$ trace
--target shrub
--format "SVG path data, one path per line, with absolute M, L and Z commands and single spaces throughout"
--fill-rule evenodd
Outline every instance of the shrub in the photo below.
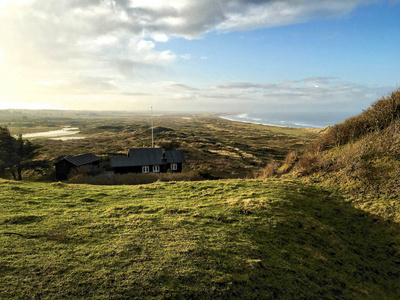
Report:
M 286 156 L 284 161 L 280 164 L 278 161 L 274 160 L 269 163 L 266 167 L 258 171 L 257 171 L 253 174 L 253 178 L 269 178 L 275 176 L 279 176 L 283 174 L 287 173 L 291 171 L 298 160 L 299 156 L 297 152 L 291 152 L 286 155 Z
M 291 152 L 286 155 L 285 159 L 280 167 L 279 166 L 278 172 L 282 174 L 282 173 L 286 173 L 290 171 L 293 167 L 296 162 L 298 161 L 299 157 L 298 153 L 296 152 Z
M 317 153 L 313 152 L 307 152 L 299 158 L 298 162 L 296 163 L 294 171 L 299 175 L 307 175 L 312 173 L 320 169 L 320 157 Z
M 268 164 L 265 168 L 260 171 L 257 177 L 260 178 L 267 178 L 272 177 L 276 175 L 279 167 L 279 163 L 276 161 L 274 160 Z

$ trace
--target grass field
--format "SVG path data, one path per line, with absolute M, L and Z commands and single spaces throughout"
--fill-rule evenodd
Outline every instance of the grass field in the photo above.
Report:
M 174 182 L 132 186 L 108 186 L 70 185 L 62 183 L 44 183 L 0 181 L 0 299 L 256 299 L 297 298 L 397 299 L 400 288 L 400 245 L 398 224 L 387 222 L 354 208 L 332 192 L 292 180 L 276 179 L 266 180 L 236 180 Z

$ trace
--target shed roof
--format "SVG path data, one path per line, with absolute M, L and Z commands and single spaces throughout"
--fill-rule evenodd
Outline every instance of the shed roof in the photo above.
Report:
M 76 156 L 66 156 L 56 162 L 56 164 L 61 161 L 64 160 L 68 161 L 69 162 L 77 167 L 82 166 L 88 164 L 94 163 L 100 161 L 100 158 L 93 154 L 89 153 L 88 154 L 84 154 Z

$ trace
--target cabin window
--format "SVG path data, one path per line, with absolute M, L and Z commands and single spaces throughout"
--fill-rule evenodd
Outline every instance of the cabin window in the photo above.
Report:
M 153 168 L 153 172 L 157 173 L 160 172 L 160 166 L 158 165 L 154 165 Z
M 150 170 L 149 166 L 142 166 L 142 173 L 149 173 Z
M 176 171 L 178 168 L 176 163 L 172 163 L 171 166 L 171 170 L 172 170 Z

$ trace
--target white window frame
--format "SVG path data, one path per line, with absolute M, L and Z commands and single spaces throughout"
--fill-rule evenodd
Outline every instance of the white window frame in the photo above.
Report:
M 159 173 L 160 171 L 160 166 L 158 165 L 153 165 L 152 170 L 154 173 Z
M 150 171 L 150 167 L 148 166 L 142 166 L 142 173 L 149 173 Z
M 178 164 L 176 163 L 172 163 L 171 166 L 171 170 L 176 171 L 178 170 Z

